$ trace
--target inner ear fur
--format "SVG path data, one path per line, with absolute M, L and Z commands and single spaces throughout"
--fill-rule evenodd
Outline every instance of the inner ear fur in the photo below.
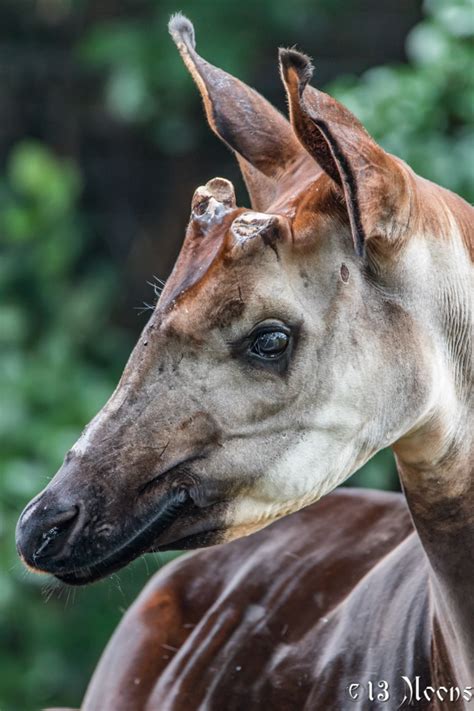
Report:
M 202 96 L 208 121 L 212 129 L 235 153 L 248 189 L 253 209 L 264 210 L 278 197 L 281 178 L 290 167 L 299 161 L 305 162 L 308 156 L 297 139 L 288 121 L 262 96 L 239 80 L 204 60 L 196 51 L 194 29 L 192 23 L 180 13 L 172 17 L 169 24 L 169 31 Z
M 313 72 L 311 61 L 303 54 L 291 49 L 280 49 L 280 65 L 281 75 L 287 92 L 292 126 L 302 145 L 342 192 L 348 215 L 355 251 L 359 256 L 363 256 L 367 242 L 372 238 L 388 239 L 393 244 L 399 241 L 406 230 L 410 210 L 406 168 L 396 159 L 385 152 L 370 136 L 353 114 L 335 99 L 309 85 Z

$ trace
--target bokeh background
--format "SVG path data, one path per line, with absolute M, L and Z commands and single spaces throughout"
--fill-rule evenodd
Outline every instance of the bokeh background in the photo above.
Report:
M 110 634 L 150 574 L 166 562 L 165 556 L 147 556 L 105 582 L 72 593 L 25 571 L 15 556 L 14 537 L 16 518 L 27 501 L 49 481 L 79 432 L 109 396 L 134 342 L 147 319 L 155 298 L 148 280 L 167 277 L 181 244 L 193 189 L 218 174 L 238 183 L 242 201 L 245 194 L 232 156 L 207 129 L 196 90 L 165 30 L 170 13 L 181 9 L 194 21 L 201 54 L 253 85 L 284 111 L 284 97 L 277 70 L 276 47 L 297 44 L 315 59 L 317 84 L 330 90 L 354 111 L 384 147 L 406 159 L 418 172 L 474 201 L 473 66 L 474 6 L 472 0 L 328 0 L 179 0 L 40 0 L 0 0 L 0 710 L 27 711 L 50 705 L 79 705 L 87 680 Z M 398 488 L 392 455 L 383 451 L 348 483 L 389 488 Z

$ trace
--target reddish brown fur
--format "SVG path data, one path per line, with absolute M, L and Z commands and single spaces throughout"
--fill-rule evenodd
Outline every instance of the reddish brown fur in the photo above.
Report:
M 151 582 L 128 613 L 106 651 L 92 681 L 84 708 L 115 711 L 212 709 L 271 708 L 280 711 L 299 709 L 369 709 L 366 691 L 358 704 L 348 696 L 348 682 L 389 681 L 394 709 L 402 701 L 405 689 L 400 676 L 421 677 L 421 686 L 455 685 L 455 678 L 437 625 L 430 631 L 430 610 L 427 560 L 415 535 L 403 497 L 393 494 L 342 490 L 248 538 L 192 555 L 164 569 Z M 445 711 L 443 703 L 419 703 L 415 708 Z M 454 704 L 448 708 L 461 709 L 462 705 Z

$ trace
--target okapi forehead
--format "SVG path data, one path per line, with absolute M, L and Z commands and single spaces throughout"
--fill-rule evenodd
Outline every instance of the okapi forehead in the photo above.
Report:
M 199 285 L 208 279 L 211 272 L 224 262 L 226 251 L 227 234 L 235 216 L 239 213 L 238 209 L 224 211 L 220 203 L 214 204 L 215 199 L 211 199 L 209 207 L 211 214 L 205 213 L 192 217 L 189 223 L 183 245 L 176 263 L 159 301 L 159 311 L 167 311 L 174 307 L 183 297 L 192 295 Z
M 159 307 L 160 312 L 169 310 L 185 297 L 193 296 L 197 288 L 208 281 L 211 274 L 223 269 L 222 277 L 223 287 L 229 280 L 229 268 L 239 260 L 239 255 L 233 248 L 237 243 L 241 245 L 244 241 L 260 234 L 275 220 L 276 216 L 259 213 L 236 207 L 234 189 L 229 181 L 219 178 L 215 178 L 196 190 L 193 197 L 191 215 L 183 245 L 180 254 L 160 300 Z
M 286 193 L 285 198 L 270 208 L 271 212 L 261 212 L 236 207 L 233 188 L 229 182 L 217 178 L 198 188 L 194 193 L 191 216 L 182 248 L 172 273 L 161 296 L 158 307 L 160 313 L 168 312 L 185 299 L 188 306 L 190 299 L 195 298 L 199 290 L 209 284 L 212 276 L 215 283 L 221 283 L 222 289 L 221 297 L 225 299 L 225 292 L 233 289 L 232 268 L 240 269 L 240 263 L 243 257 L 251 257 L 253 244 L 258 244 L 259 237 L 263 246 L 274 247 L 278 238 L 291 239 L 294 248 L 315 249 L 319 240 L 328 236 L 328 225 L 340 224 L 347 219 L 343 206 L 335 195 L 332 183 L 324 174 L 320 174 L 311 184 L 304 184 L 304 190 Z M 290 236 L 288 230 L 292 225 L 295 232 Z

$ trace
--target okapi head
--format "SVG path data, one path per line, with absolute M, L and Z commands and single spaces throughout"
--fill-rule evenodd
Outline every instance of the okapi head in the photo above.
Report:
M 252 207 L 237 207 L 232 183 L 217 177 L 195 191 L 183 247 L 170 278 L 110 400 L 87 427 L 51 483 L 25 508 L 17 528 L 18 551 L 30 567 L 51 573 L 71 584 L 87 583 L 112 572 L 146 551 L 206 546 L 249 534 L 321 497 L 342 482 L 384 446 L 407 442 L 407 449 L 433 416 L 438 404 L 439 353 L 444 347 L 431 317 L 435 290 L 421 283 L 433 266 L 430 254 L 447 249 L 442 236 L 455 229 L 450 204 L 462 200 L 416 177 L 404 163 L 383 151 L 345 107 L 308 84 L 313 71 L 308 58 L 293 50 L 280 50 L 280 69 L 288 97 L 291 123 L 248 86 L 202 59 L 196 52 L 192 24 L 180 14 L 170 22 L 170 32 L 201 93 L 210 127 L 235 153 L 247 186 Z M 436 215 L 429 207 L 436 200 Z

